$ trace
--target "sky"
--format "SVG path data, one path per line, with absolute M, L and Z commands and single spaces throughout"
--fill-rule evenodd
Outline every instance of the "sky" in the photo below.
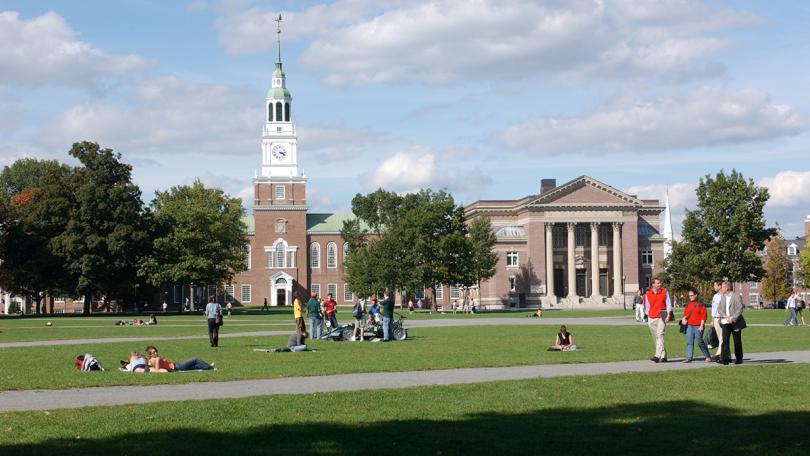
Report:
M 299 141 L 299 165 L 308 177 L 309 212 L 349 211 L 351 196 L 381 188 L 403 193 L 423 188 L 446 189 L 463 205 L 479 199 L 515 199 L 538 193 L 542 178 L 556 178 L 558 185 L 584 174 L 643 198 L 669 198 L 677 236 L 686 209 L 695 207 L 694 189 L 701 177 L 735 169 L 771 192 L 765 215 L 770 226 L 778 223 L 787 239 L 802 234 L 804 218 L 810 214 L 810 58 L 810 3 L 802 1 L 755 1 L 467 0 L 403 1 L 339 0 L 334 2 L 221 0 L 163 1 L 0 1 L 0 167 L 26 156 L 74 163 L 67 153 L 73 142 L 90 139 L 121 153 L 148 203 L 157 191 L 199 180 L 251 201 L 252 179 L 261 162 L 260 144 L 265 100 L 276 53 L 275 16 L 282 14 L 282 55 Z

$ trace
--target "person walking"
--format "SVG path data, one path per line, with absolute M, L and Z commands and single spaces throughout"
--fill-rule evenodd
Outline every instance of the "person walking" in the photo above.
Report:
M 297 291 L 293 293 L 293 305 L 294 319 L 296 327 L 296 333 L 300 335 L 306 335 L 306 327 L 305 322 L 303 316 L 303 306 L 298 292 Z
M 801 323 L 802 326 L 807 326 L 803 314 L 803 310 L 805 309 L 806 305 L 805 301 L 802 299 L 797 295 L 796 307 L 796 311 L 798 318 Z
M 392 325 L 393 319 L 394 303 L 389 294 L 389 291 L 386 289 L 383 294 L 383 300 L 381 304 L 382 309 L 381 313 L 383 320 L 383 341 L 388 341 L 392 340 L 393 334 L 393 330 Z
M 263 301 L 263 304 L 262 311 L 268 311 L 269 309 L 268 305 L 268 301 L 266 297 L 265 297 Z
M 798 289 L 794 289 L 790 297 L 788 298 L 786 307 L 789 313 L 788 318 L 784 321 L 784 326 L 788 326 L 792 320 L 792 326 L 798 326 L 797 313 L 796 314 L 797 303 L 799 299 L 798 294 Z
M 354 305 L 352 311 L 352 315 L 355 319 L 355 323 L 352 338 L 351 340 L 356 340 L 363 341 L 364 339 L 365 322 L 364 318 L 365 310 L 365 301 L 363 293 L 358 293 L 358 299 Z M 361 338 L 357 339 L 358 333 L 358 331 Z
M 730 337 L 734 339 L 735 364 L 743 364 L 743 359 L 742 330 L 747 327 L 743 314 L 743 305 L 741 297 L 732 291 L 732 283 L 724 280 L 721 290 L 724 296 L 720 305 L 721 315 L 721 322 L 723 330 L 723 342 L 721 346 L 721 357 L 719 362 L 725 365 L 730 364 Z
M 656 363 L 663 362 L 667 362 L 667 357 L 664 338 L 666 325 L 670 320 L 670 313 L 672 309 L 672 303 L 668 291 L 662 287 L 662 281 L 656 277 L 653 281 L 651 289 L 644 295 L 644 300 L 645 312 L 648 317 L 648 325 L 655 347 L 655 354 L 650 360 Z
M 721 291 L 723 281 L 719 280 L 714 280 L 713 287 L 715 293 L 712 298 L 711 313 L 711 325 L 718 340 L 717 345 L 713 347 L 711 339 L 711 330 L 706 334 L 705 341 L 708 348 L 712 348 L 716 348 L 714 359 L 719 361 L 723 338 L 722 331 L 722 325 L 720 322 L 720 305 L 723 298 L 723 294 Z
M 693 358 L 694 343 L 696 341 L 700 350 L 704 357 L 706 362 L 710 362 L 711 358 L 707 347 L 703 339 L 703 335 L 707 313 L 705 305 L 699 300 L 698 293 L 694 288 L 688 291 L 689 302 L 684 311 L 684 316 L 682 320 L 682 324 L 686 325 L 686 356 L 685 363 L 691 362 Z
M 218 347 L 218 339 L 219 329 L 222 324 L 222 307 L 219 303 L 215 302 L 215 298 L 213 295 L 209 297 L 209 301 L 205 308 L 204 315 L 206 317 L 208 324 L 209 339 L 211 347 Z
M 634 297 L 635 321 L 638 322 L 646 321 L 646 317 L 644 313 L 644 303 L 641 289 L 639 289 Z
M 323 314 L 322 315 L 320 304 L 317 298 L 317 293 L 313 292 L 312 291 L 310 299 L 307 303 L 307 311 L 312 332 L 311 335 L 311 339 L 315 340 L 320 338 L 322 334 L 322 330 Z
M 332 293 L 327 293 L 327 299 L 323 303 L 324 312 L 326 316 L 327 325 L 331 331 L 332 330 L 338 327 L 338 322 L 336 317 L 337 309 L 337 305 L 336 301 L 334 301 Z
M 232 314 L 232 304 L 231 302 L 227 302 L 226 304 L 227 316 L 228 317 L 230 318 Z

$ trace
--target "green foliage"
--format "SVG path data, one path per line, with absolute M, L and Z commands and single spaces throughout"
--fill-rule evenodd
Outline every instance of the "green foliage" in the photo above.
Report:
M 760 279 L 764 273 L 758 252 L 764 247 L 764 242 L 776 233 L 774 229 L 765 227 L 763 212 L 764 206 L 769 197 L 767 189 L 756 186 L 752 179 L 745 179 L 742 174 L 734 170 L 727 176 L 722 170 L 714 176 L 707 175 L 701 179 L 697 188 L 697 208 L 686 212 L 682 233 L 683 241 L 674 243 L 672 253 L 665 263 L 666 277 L 672 290 L 682 290 L 689 286 L 695 286 L 702 289 L 712 280 L 724 278 L 737 282 Z
M 247 228 L 241 219 L 244 211 L 239 198 L 233 198 L 218 189 L 206 188 L 199 180 L 190 185 L 176 186 L 165 192 L 157 192 L 152 204 L 156 232 L 150 254 L 142 260 L 140 271 L 154 286 L 164 282 L 180 283 L 217 284 L 229 281 L 236 272 L 245 270 L 246 257 L 244 248 L 248 241 L 245 234 Z
M 788 298 L 791 292 L 788 282 L 788 262 L 790 261 L 787 254 L 786 243 L 783 237 L 779 234 L 771 239 L 768 243 L 763 262 L 765 272 L 765 276 L 761 284 L 761 293 L 764 299 L 769 302 L 774 302 Z
M 0 199 L 8 203 L 12 197 L 19 194 L 27 189 L 41 188 L 53 182 L 53 180 L 63 177 L 73 171 L 70 167 L 53 160 L 41 160 L 30 158 L 23 158 L 16 161 L 11 166 L 5 166 L 0 174 Z
M 472 258 L 470 263 L 473 282 L 480 287 L 480 282 L 494 276 L 498 259 L 498 255 L 493 249 L 498 239 L 493 232 L 489 218 L 485 216 L 478 216 L 472 220 L 468 228 L 469 232 L 469 236 L 468 240 L 470 244 L 472 253 Z
M 804 248 L 800 251 L 799 260 L 799 276 L 802 281 L 803 286 L 806 288 L 810 287 L 810 244 L 808 244 L 806 238 Z
M 359 222 L 345 222 L 342 232 L 343 237 L 349 244 L 351 253 L 346 264 L 346 279 L 352 290 L 376 292 L 383 288 L 413 291 L 421 287 L 432 288 L 440 283 L 470 285 L 476 282 L 476 275 L 472 272 L 473 256 L 472 244 L 468 241 L 463 208 L 456 205 L 451 195 L 441 191 L 423 190 L 414 194 L 399 195 L 381 189 L 368 195 L 356 195 L 352 201 L 353 211 Z M 366 222 L 373 230 L 373 236 L 360 229 L 359 221 Z
M 135 297 L 140 285 L 136 274 L 139 257 L 147 248 L 150 235 L 148 231 L 148 214 L 143 205 L 139 188 L 131 182 L 131 166 L 120 162 L 120 155 L 109 149 L 101 149 L 97 143 L 82 142 L 73 144 L 70 154 L 81 162 L 83 166 L 76 169 L 70 183 L 73 199 L 64 230 L 53 239 L 54 250 L 63 260 L 64 266 L 71 275 L 75 284 L 71 294 L 85 297 L 85 313 L 90 313 L 92 298 L 101 292 L 109 299 Z

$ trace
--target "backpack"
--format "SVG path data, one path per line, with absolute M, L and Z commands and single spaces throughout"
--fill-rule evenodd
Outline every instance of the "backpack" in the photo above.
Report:
M 352 312 L 352 316 L 357 319 L 361 319 L 363 316 L 363 311 L 361 301 L 357 301 L 354 305 Z
M 78 370 L 86 372 L 93 371 L 105 371 L 98 360 L 91 354 L 87 353 L 88 354 L 77 356 L 74 361 L 75 362 L 75 366 Z

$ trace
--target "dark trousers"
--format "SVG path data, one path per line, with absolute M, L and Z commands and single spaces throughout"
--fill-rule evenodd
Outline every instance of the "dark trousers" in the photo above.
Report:
M 740 364 L 743 360 L 743 348 L 741 335 L 742 331 L 733 331 L 732 326 L 733 325 L 727 324 L 722 325 L 723 341 L 721 348 L 721 362 L 726 363 L 730 362 L 730 346 L 731 340 L 733 337 L 734 345 L 735 359 Z
M 212 347 L 218 347 L 218 340 L 219 326 L 216 322 L 216 319 L 208 318 L 208 331 L 210 343 Z

